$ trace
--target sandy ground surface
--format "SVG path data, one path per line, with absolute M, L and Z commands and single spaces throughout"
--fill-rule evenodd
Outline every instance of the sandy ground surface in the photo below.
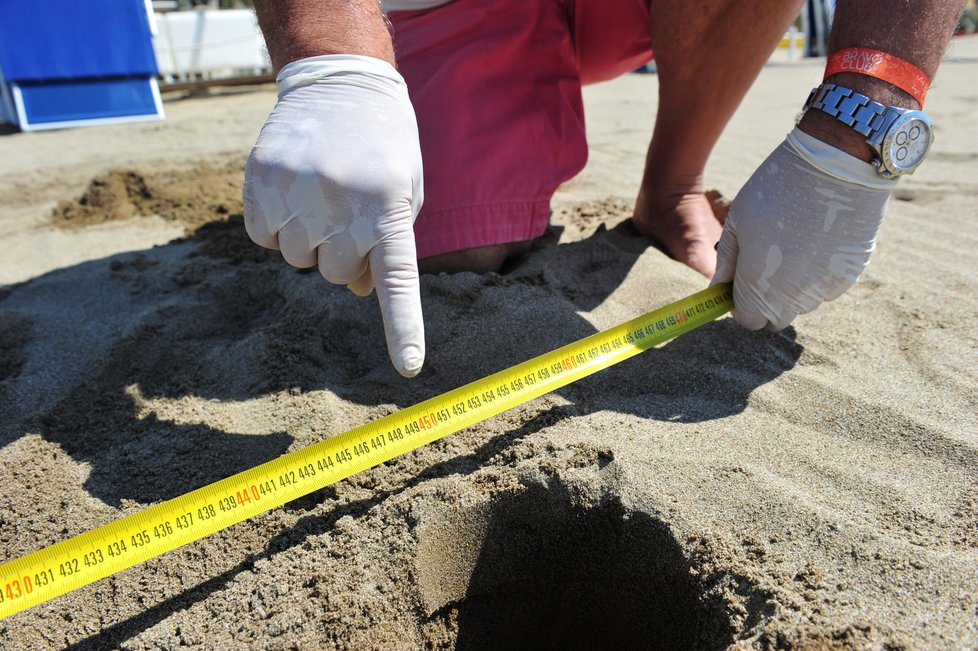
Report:
M 917 175 L 900 182 L 870 268 L 853 291 L 779 334 L 749 333 L 726 318 L 576 384 L 206 539 L 0 622 L 0 647 L 13 649 L 302 648 L 609 648 L 974 649 L 978 643 L 978 284 L 974 273 L 978 208 L 978 39 L 956 40 L 928 101 L 939 130 L 933 154 Z M 387 361 L 377 307 L 250 244 L 239 221 L 241 165 L 275 96 L 269 87 L 170 99 L 165 122 L 0 137 L 0 535 L 3 559 L 14 558 L 444 391 L 699 290 L 705 280 L 644 243 L 608 230 L 629 214 L 655 109 L 656 76 L 633 75 L 586 90 L 592 156 L 588 168 L 555 198 L 556 236 L 503 274 L 422 277 L 429 354 L 424 374 L 408 382 Z M 709 166 L 709 185 L 730 197 L 786 132 L 822 67 L 821 61 L 769 64 L 725 134 Z

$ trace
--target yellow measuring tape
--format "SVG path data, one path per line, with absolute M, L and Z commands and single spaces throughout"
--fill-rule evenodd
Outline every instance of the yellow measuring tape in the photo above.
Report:
M 730 285 L 718 285 L 632 320 L 369 423 L 30 554 L 0 566 L 0 619 L 68 592 L 199 539 L 412 450 L 610 366 L 719 317 L 733 307 Z

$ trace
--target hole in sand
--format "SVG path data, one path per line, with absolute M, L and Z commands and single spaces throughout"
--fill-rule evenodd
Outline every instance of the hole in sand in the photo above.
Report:
M 461 510 L 453 509 L 424 518 L 419 528 L 418 578 L 423 601 L 432 625 L 454 636 L 457 649 L 551 648 L 556 649 L 723 649 L 733 642 L 734 626 L 722 603 L 701 593 L 689 571 L 690 565 L 666 524 L 645 513 L 627 513 L 616 500 L 588 506 L 578 504 L 564 487 L 533 486 L 520 493 L 497 496 L 490 504 Z

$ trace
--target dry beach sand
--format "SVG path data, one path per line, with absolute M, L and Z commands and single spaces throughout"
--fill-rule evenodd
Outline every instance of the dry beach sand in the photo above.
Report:
M 0 622 L 0 646 L 6 649 L 329 648 L 974 649 L 978 644 L 978 284 L 974 273 L 978 240 L 978 38 L 956 39 L 928 101 L 939 130 L 934 153 L 918 174 L 901 182 L 870 268 L 852 292 L 778 334 L 748 332 L 727 318 L 495 418 L 218 534 Z M 586 90 L 591 149 L 589 168 L 556 196 L 553 236 L 503 274 L 422 277 L 429 354 L 424 373 L 408 382 L 387 361 L 377 307 L 250 244 L 239 218 L 242 161 L 275 97 L 270 87 L 171 99 L 165 122 L 0 137 L 0 537 L 3 559 L 14 558 L 478 378 L 694 292 L 705 279 L 613 227 L 628 215 L 654 113 L 655 75 L 633 75 Z M 822 62 L 770 63 L 723 138 L 709 167 L 710 184 L 729 198 L 788 129 Z

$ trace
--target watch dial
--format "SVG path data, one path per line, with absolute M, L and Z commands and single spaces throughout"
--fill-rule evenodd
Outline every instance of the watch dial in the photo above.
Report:
M 903 169 L 912 168 L 922 160 L 930 145 L 929 126 L 921 119 L 911 119 L 900 126 L 893 138 L 890 153 L 892 164 Z

